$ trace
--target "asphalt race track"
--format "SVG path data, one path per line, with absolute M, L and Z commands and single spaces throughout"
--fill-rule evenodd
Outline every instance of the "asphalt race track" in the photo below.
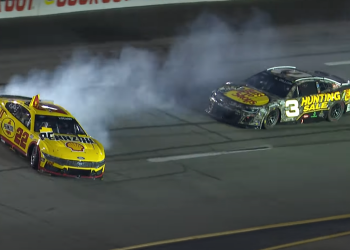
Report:
M 107 171 L 103 181 L 91 181 L 57 178 L 41 175 L 30 169 L 29 163 L 5 147 L 0 146 L 0 250 L 48 249 L 53 250 L 105 250 L 156 241 L 292 221 L 309 219 L 349 213 L 350 203 L 349 160 L 350 116 L 343 117 L 338 123 L 327 123 L 280 126 L 270 131 L 245 130 L 219 123 L 205 115 L 204 110 L 210 89 L 219 85 L 214 83 L 200 91 L 198 101 L 191 107 L 182 106 L 165 109 L 155 109 L 121 118 L 111 130 L 114 143 L 112 149 L 107 151 Z M 339 21 L 286 25 L 273 28 L 279 39 L 277 44 L 271 44 L 272 53 L 260 55 L 259 59 L 246 57 L 244 61 L 224 60 L 220 63 L 233 67 L 237 80 L 257 71 L 275 65 L 294 65 L 301 68 L 322 70 L 350 79 L 350 64 L 330 66 L 325 63 L 350 60 L 350 38 L 348 21 Z M 12 74 L 24 73 L 33 68 L 43 68 L 52 69 L 74 50 L 75 44 L 40 44 L 40 47 L 20 46 L 17 41 L 15 46 L 4 46 L 0 48 L 0 62 L 1 82 L 7 82 Z M 109 41 L 105 43 L 86 41 L 88 48 L 94 52 L 107 53 L 111 50 L 118 50 L 126 43 L 164 54 L 173 39 L 160 37 L 152 40 Z M 233 154 L 168 161 L 161 157 L 236 150 Z M 242 149 L 253 149 L 248 152 L 238 151 Z M 253 150 L 264 146 L 266 150 Z

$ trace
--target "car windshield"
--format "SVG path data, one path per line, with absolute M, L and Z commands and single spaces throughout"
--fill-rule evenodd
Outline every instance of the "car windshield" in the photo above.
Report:
M 293 84 L 284 79 L 274 75 L 270 74 L 267 72 L 261 72 L 251 77 L 244 81 L 249 85 L 259 90 L 262 90 L 266 92 L 277 96 L 282 98 L 286 98 Z
M 34 131 L 39 133 L 42 127 L 52 128 L 54 134 L 65 134 L 82 135 L 86 135 L 85 131 L 82 128 L 77 122 L 74 118 L 70 117 L 48 116 L 46 115 L 36 115 L 35 118 L 35 124 Z

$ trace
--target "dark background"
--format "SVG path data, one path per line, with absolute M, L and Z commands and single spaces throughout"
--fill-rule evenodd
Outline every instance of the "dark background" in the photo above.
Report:
M 272 25 L 298 24 L 308 22 L 318 22 L 336 20 L 348 20 L 350 16 L 350 0 L 344 0 L 239 0 L 226 2 L 202 3 L 192 3 L 177 5 L 151 6 L 75 13 L 61 14 L 49 16 L 6 19 L 0 19 L 0 29 L 1 33 L 0 48 L 13 48 L 27 46 L 56 45 L 60 44 L 105 42 L 115 40 L 143 40 L 171 36 L 176 32 L 180 32 L 179 28 L 188 23 L 204 11 L 212 13 L 220 13 L 220 17 L 232 25 L 239 26 L 241 22 L 248 20 L 255 11 L 259 10 L 270 15 Z

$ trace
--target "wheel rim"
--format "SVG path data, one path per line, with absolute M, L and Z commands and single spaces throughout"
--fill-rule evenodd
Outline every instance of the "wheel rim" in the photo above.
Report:
M 269 125 L 270 126 L 275 124 L 277 120 L 277 113 L 276 111 L 272 111 L 268 116 L 266 120 L 267 125 Z
M 337 119 L 341 116 L 342 112 L 342 108 L 340 104 L 338 103 L 334 105 L 331 111 L 331 118 L 336 119 Z
M 31 165 L 33 166 L 35 162 L 37 149 L 35 146 L 32 151 L 31 158 Z

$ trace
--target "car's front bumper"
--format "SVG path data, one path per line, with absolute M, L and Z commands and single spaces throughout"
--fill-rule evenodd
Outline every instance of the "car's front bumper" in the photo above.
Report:
M 38 167 L 39 172 L 43 172 L 58 176 L 66 177 L 83 178 L 95 179 L 103 177 L 105 169 L 105 165 L 103 162 L 103 165 L 92 168 L 82 167 L 71 166 L 67 165 L 59 164 L 56 162 L 52 161 L 52 159 L 46 159 L 49 157 L 42 155 L 40 158 L 40 164 L 39 169 Z
M 217 119 L 222 120 L 226 122 L 238 125 L 250 126 L 257 127 L 261 127 L 263 119 L 263 115 L 259 111 L 259 109 L 251 110 L 245 110 L 243 105 L 236 102 L 227 98 L 221 96 L 219 97 L 213 92 L 209 99 L 209 106 L 205 111 L 210 115 Z

